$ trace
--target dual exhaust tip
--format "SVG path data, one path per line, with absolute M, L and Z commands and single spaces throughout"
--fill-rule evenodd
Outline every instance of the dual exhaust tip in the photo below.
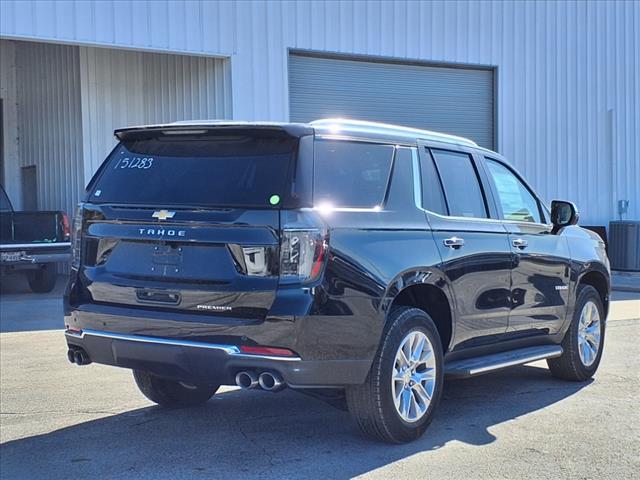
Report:
M 79 348 L 69 349 L 67 355 L 70 362 L 76 364 L 80 366 L 85 365 L 92 363 L 87 353 L 83 350 Z
M 237 373 L 235 378 L 236 382 L 236 385 L 243 389 L 251 389 L 260 388 L 266 391 L 276 392 L 284 388 L 285 384 L 278 373 L 265 371 L 259 374 L 253 371 L 242 371 Z
M 253 371 L 242 371 L 237 373 L 235 379 L 237 386 L 243 389 L 253 389 L 260 388 L 266 391 L 275 392 L 282 390 L 286 386 L 279 373 L 266 371 L 259 374 Z M 67 353 L 68 360 L 72 363 L 80 366 L 92 363 L 87 353 L 81 348 L 69 349 Z

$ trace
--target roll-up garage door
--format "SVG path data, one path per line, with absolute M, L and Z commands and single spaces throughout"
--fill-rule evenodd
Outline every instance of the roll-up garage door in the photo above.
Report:
M 493 71 L 489 69 L 478 69 L 367 61 L 357 59 L 329 58 L 296 54 L 290 54 L 289 64 L 290 121 L 305 122 L 328 117 L 341 117 L 390 123 L 425 129 L 467 137 L 488 148 L 494 148 L 494 118 Z

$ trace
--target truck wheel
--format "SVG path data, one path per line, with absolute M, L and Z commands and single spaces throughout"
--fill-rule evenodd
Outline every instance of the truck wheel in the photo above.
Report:
M 37 270 L 32 270 L 27 273 L 27 279 L 31 290 L 35 293 L 46 293 L 50 292 L 54 289 L 56 282 L 56 274 L 54 265 L 44 265 L 43 267 Z
M 207 402 L 215 393 L 220 386 L 214 385 L 196 385 L 157 376 L 150 373 L 134 369 L 133 374 L 136 383 L 141 392 L 150 400 L 153 402 L 166 407 L 181 407 L 197 405 Z
M 440 338 L 434 323 L 428 314 L 416 308 L 404 307 L 396 307 L 389 313 L 388 326 L 385 332 L 369 373 L 364 384 L 347 388 L 346 393 L 348 408 L 363 433 L 375 439 L 391 443 L 400 443 L 412 441 L 420 437 L 431 422 L 442 393 L 443 385 L 443 356 Z
M 575 308 L 571 324 L 562 342 L 563 354 L 559 357 L 547 360 L 548 366 L 553 376 L 562 379 L 574 381 L 584 381 L 592 377 L 598 368 L 602 355 L 605 332 L 605 315 L 600 296 L 595 288 L 589 285 L 579 285 Z

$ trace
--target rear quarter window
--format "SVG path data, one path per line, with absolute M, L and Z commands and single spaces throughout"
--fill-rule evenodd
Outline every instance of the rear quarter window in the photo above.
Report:
M 317 140 L 314 151 L 314 202 L 315 206 L 326 205 L 334 207 L 369 208 L 381 205 L 384 199 L 389 179 L 394 150 L 394 146 L 336 140 Z

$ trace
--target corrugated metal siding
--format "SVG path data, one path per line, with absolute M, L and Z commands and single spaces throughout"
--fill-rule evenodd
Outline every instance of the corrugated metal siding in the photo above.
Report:
M 431 67 L 427 66 L 314 57 L 294 54 L 289 57 L 289 97 L 291 121 L 306 122 L 321 118 L 343 117 L 391 123 L 443 132 L 470 138 L 486 148 L 493 148 L 494 103 L 493 98 L 493 70 Z
M 2 121 L 3 125 L 2 140 L 4 172 L 3 185 L 15 208 L 21 208 L 21 194 L 19 186 L 20 178 L 17 108 L 17 93 L 15 59 L 15 42 L 0 40 L 0 97 L 2 101 Z
M 88 47 L 80 47 L 80 62 L 82 85 L 82 105 L 84 132 L 84 153 L 86 166 L 85 183 L 115 145 L 113 134 L 115 128 L 134 125 L 168 122 L 191 119 L 231 118 L 230 74 L 226 60 L 209 57 L 196 57 Z
M 544 197 L 574 199 L 582 209 L 584 223 L 604 223 L 615 216 L 617 198 L 631 199 L 629 218 L 640 218 L 640 153 L 637 140 L 640 136 L 640 77 L 638 55 L 640 51 L 640 3 L 632 1 L 521 2 L 517 1 L 402 1 L 206 2 L 139 2 L 131 0 L 92 2 L 46 2 L 7 0 L 0 3 L 0 35 L 79 43 L 98 43 L 129 48 L 185 51 L 208 55 L 231 55 L 233 71 L 233 110 L 235 118 L 285 120 L 289 117 L 287 66 L 288 48 L 444 62 L 497 66 L 497 149 L 517 165 Z
M 182 52 L 227 55 L 233 53 L 235 46 L 235 0 L 206 1 L 140 0 L 63 1 L 55 0 L 2 0 L 0 4 L 0 31 L 4 36 L 37 38 L 46 41 L 58 41 L 90 45 L 113 46 L 171 52 Z
M 72 214 L 83 187 L 82 134 L 80 108 L 80 84 L 78 47 L 26 42 L 15 42 L 18 115 L 19 163 L 21 167 L 36 165 L 38 209 L 63 210 Z

